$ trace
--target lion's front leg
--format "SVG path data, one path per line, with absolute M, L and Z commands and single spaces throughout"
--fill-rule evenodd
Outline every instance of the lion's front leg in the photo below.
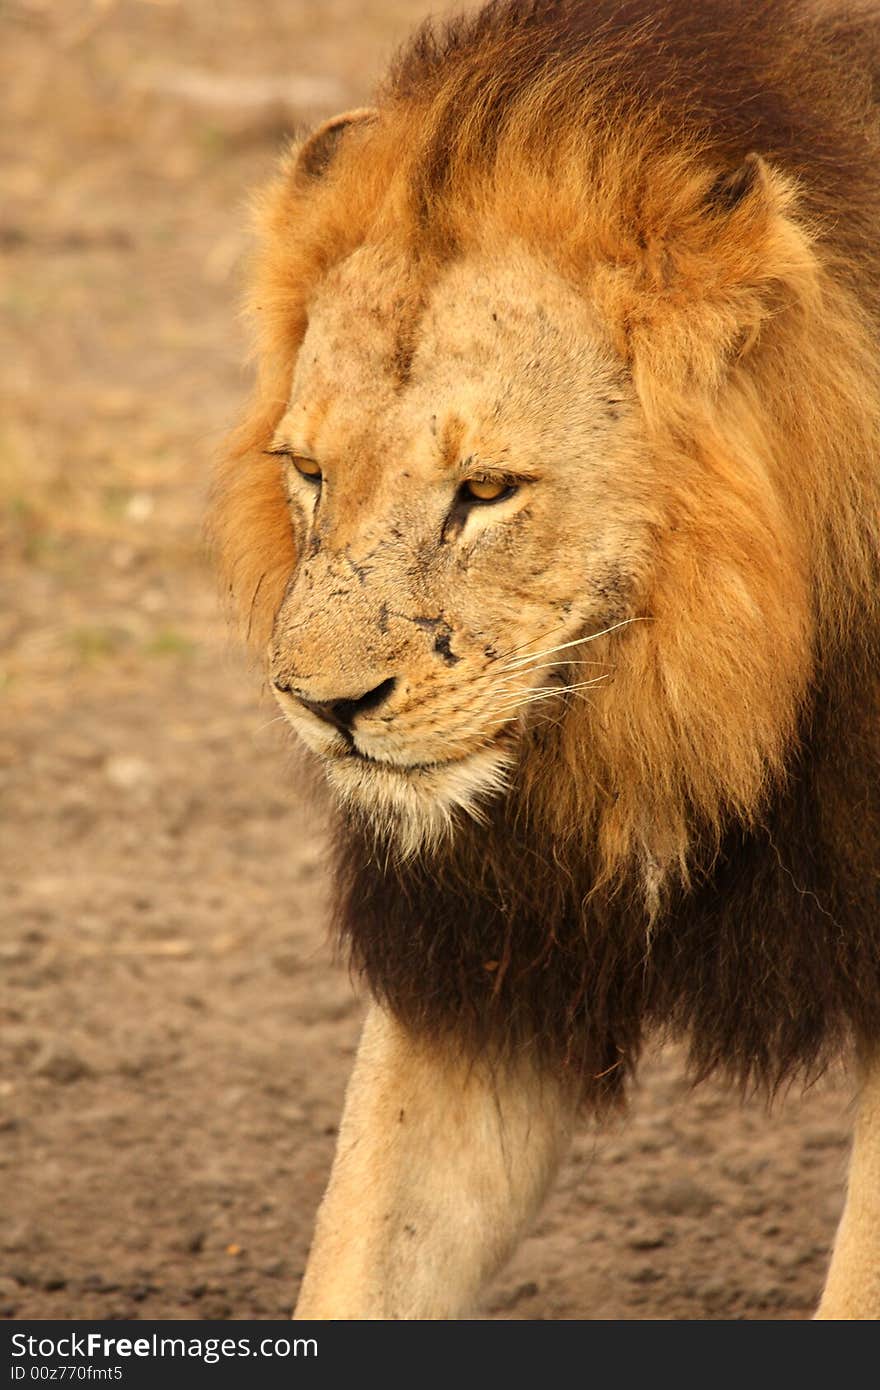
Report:
M 295 1314 L 299 1319 L 435 1319 L 456 1317 L 474 1301 L 481 1287 L 511 1251 L 543 1197 L 567 1143 L 576 1107 L 573 1096 L 529 1065 L 469 1063 L 413 1039 L 375 1005 L 368 1016 L 346 1101 L 334 1166 L 317 1221 L 316 1231 Z
M 826 1285 L 816 1317 L 822 1319 L 880 1319 L 880 1054 L 864 1069 L 859 1099 L 846 1203 L 837 1235 Z

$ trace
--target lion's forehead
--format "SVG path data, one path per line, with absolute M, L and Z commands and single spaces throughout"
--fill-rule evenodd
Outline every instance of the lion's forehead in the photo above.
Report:
M 386 461 L 389 444 L 396 457 L 433 454 L 432 439 L 440 441 L 461 424 L 461 447 L 504 447 L 533 434 L 535 447 L 545 444 L 547 434 L 570 435 L 573 413 L 583 422 L 592 391 L 599 402 L 620 383 L 620 372 L 581 298 L 552 271 L 522 253 L 496 266 L 479 258 L 454 264 L 438 272 L 362 249 L 327 275 L 312 300 L 308 327 L 296 364 L 288 423 L 312 447 L 341 447 L 358 458 L 379 453 Z

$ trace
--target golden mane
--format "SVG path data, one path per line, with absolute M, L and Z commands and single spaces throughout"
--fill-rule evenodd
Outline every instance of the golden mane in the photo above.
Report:
M 332 127 L 332 150 L 317 147 L 328 128 L 291 152 L 258 204 L 259 245 L 250 304 L 260 374 L 255 397 L 219 469 L 212 524 L 222 571 L 253 642 L 264 645 L 296 559 L 279 469 L 262 455 L 287 404 L 293 363 L 307 323 L 310 295 L 329 270 L 366 242 L 393 247 L 427 280 L 438 264 L 519 241 L 562 273 L 596 309 L 608 342 L 632 373 L 657 459 L 664 460 L 670 522 L 646 622 L 626 632 L 626 655 L 598 718 L 589 706 L 568 718 L 551 766 L 524 758 L 522 793 L 559 838 L 598 837 L 601 880 L 638 858 L 649 890 L 676 868 L 687 882 L 689 847 L 697 832 L 716 842 L 731 819 L 752 824 L 785 774 L 816 692 L 831 680 L 850 693 L 876 688 L 880 600 L 880 290 L 878 272 L 880 132 L 867 61 L 880 25 L 858 27 L 858 40 L 803 4 L 714 0 L 694 11 L 684 0 L 499 3 L 440 32 L 425 28 L 398 60 L 371 114 Z

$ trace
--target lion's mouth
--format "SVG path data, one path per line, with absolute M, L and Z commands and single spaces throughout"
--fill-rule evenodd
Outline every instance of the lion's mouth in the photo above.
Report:
M 344 753 L 337 755 L 339 760 L 356 762 L 386 772 L 392 772 L 404 775 L 421 772 L 432 773 L 463 764 L 471 760 L 474 754 L 466 754 L 455 758 L 437 759 L 405 764 L 377 758 L 360 750 L 352 744 Z
M 378 773 L 392 773 L 404 777 L 421 774 L 427 776 L 466 768 L 475 761 L 489 755 L 509 755 L 515 740 L 511 730 L 503 730 L 477 747 L 455 756 L 429 758 L 411 762 L 405 762 L 376 756 L 362 750 L 353 741 L 347 741 L 347 746 L 331 755 L 331 760 L 336 763 L 357 765 L 374 770 Z
M 515 758 L 508 741 L 495 738 L 464 754 L 405 762 L 363 751 L 355 745 L 323 750 L 324 770 L 331 788 L 344 804 L 373 821 L 384 835 L 390 835 L 398 851 L 406 857 L 452 833 L 461 814 L 483 822 L 487 801 L 507 791 Z

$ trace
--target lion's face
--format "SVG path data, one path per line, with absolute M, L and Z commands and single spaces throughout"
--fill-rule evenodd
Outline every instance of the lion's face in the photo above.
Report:
M 271 448 L 284 455 L 290 511 L 300 559 L 276 619 L 270 650 L 271 675 L 281 707 L 300 737 L 322 758 L 336 793 L 396 827 L 402 846 L 413 849 L 451 823 L 456 807 L 478 814 L 482 799 L 503 786 L 526 730 L 538 719 L 559 715 L 562 700 L 590 699 L 610 673 L 581 639 L 634 616 L 659 505 L 640 438 L 640 413 L 625 373 L 606 346 L 584 300 L 554 272 L 522 254 L 494 266 L 474 259 L 445 268 L 435 277 L 363 248 L 326 277 L 312 303 L 287 409 Z

